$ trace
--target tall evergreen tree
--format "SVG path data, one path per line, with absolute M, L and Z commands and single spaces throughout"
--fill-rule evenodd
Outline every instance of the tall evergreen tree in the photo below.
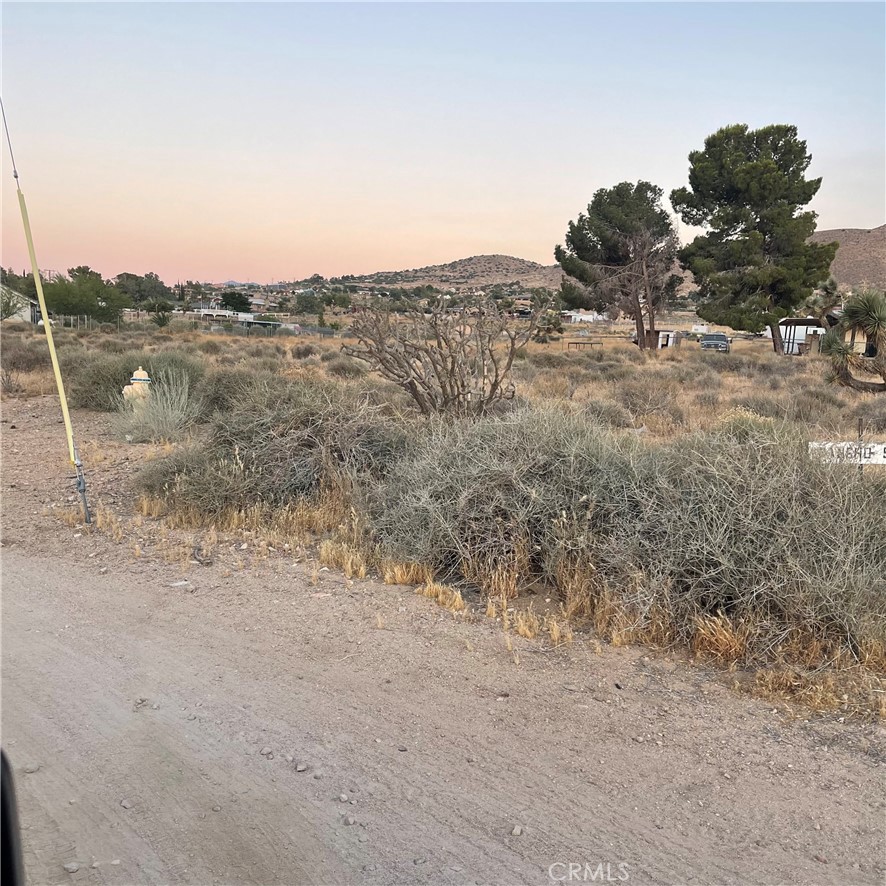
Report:
M 682 266 L 695 274 L 700 296 L 699 315 L 706 320 L 757 333 L 769 326 L 776 352 L 784 351 L 777 321 L 794 313 L 810 296 L 816 285 L 826 278 L 838 244 L 811 244 L 807 241 L 815 229 L 816 213 L 803 210 L 820 188 L 821 180 L 805 178 L 812 158 L 793 125 L 772 125 L 753 131 L 743 123 L 721 129 L 706 139 L 704 149 L 690 153 L 689 187 L 680 187 L 671 193 L 672 205 L 685 223 L 707 230 L 679 252 Z
M 651 183 L 640 181 L 635 184 L 625 181 L 609 189 L 600 189 L 594 195 L 586 213 L 569 223 L 565 246 L 555 247 L 555 257 L 566 275 L 559 295 L 567 306 L 603 311 L 617 309 L 635 320 L 638 346 L 642 349 L 652 345 L 656 335 L 655 318 L 660 306 L 674 291 L 681 278 L 673 273 L 678 243 L 671 217 L 661 204 L 662 190 Z

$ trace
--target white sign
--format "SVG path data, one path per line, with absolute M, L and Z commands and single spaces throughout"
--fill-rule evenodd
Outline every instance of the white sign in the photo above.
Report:
M 809 442 L 809 454 L 830 462 L 855 465 L 886 465 L 886 443 L 881 442 L 861 443 L 857 442 Z

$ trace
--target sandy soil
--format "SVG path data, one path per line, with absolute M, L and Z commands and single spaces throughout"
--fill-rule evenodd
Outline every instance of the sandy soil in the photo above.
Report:
M 469 884 L 540 884 L 605 881 L 641 884 L 880 884 L 884 874 L 884 731 L 881 726 L 795 716 L 729 690 L 722 675 L 643 649 L 602 649 L 580 642 L 556 651 L 515 637 L 512 652 L 494 622 L 458 619 L 409 589 L 347 579 L 281 553 L 249 558 L 253 541 L 222 539 L 211 566 L 165 561 L 149 536 L 134 544 L 66 525 L 49 511 L 71 495 L 56 404 L 49 398 L 3 404 L 2 739 L 16 772 L 27 871 L 31 883 Z M 139 446 L 101 460 L 110 448 L 102 416 L 75 415 L 81 441 L 93 456 L 92 497 L 125 510 L 129 499 L 125 483 L 139 459 Z

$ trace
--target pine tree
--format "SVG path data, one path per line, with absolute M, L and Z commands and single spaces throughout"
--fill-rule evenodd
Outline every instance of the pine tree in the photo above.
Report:
M 742 124 L 725 127 L 706 139 L 704 150 L 690 153 L 689 187 L 676 188 L 671 195 L 672 205 L 686 224 L 703 227 L 707 232 L 679 251 L 682 266 L 695 274 L 700 296 L 699 315 L 706 320 L 753 332 L 770 327 L 776 352 L 783 352 L 778 320 L 792 315 L 826 276 L 837 249 L 837 243 L 821 245 L 807 242 L 815 229 L 816 213 L 802 210 L 820 189 L 821 179 L 805 178 L 812 158 L 793 125 L 772 125 L 754 131 Z

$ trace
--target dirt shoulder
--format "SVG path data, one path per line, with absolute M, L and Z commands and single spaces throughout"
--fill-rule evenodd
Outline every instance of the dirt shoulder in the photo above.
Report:
M 537 884 L 568 882 L 568 864 L 628 872 L 631 883 L 865 884 L 883 882 L 883 727 L 790 716 L 766 703 L 731 693 L 718 675 L 642 649 L 596 649 L 580 641 L 558 650 L 505 635 L 491 621 L 462 621 L 406 588 L 345 579 L 304 558 L 223 539 L 210 565 L 198 567 L 149 534 L 140 542 L 67 526 L 51 512 L 69 504 L 62 434 L 52 399 L 3 403 L 3 742 L 16 771 L 30 883 L 443 883 Z M 125 483 L 137 455 L 99 459 L 110 448 L 100 416 L 76 416 L 80 438 L 95 456 L 89 478 L 95 501 L 125 507 Z

